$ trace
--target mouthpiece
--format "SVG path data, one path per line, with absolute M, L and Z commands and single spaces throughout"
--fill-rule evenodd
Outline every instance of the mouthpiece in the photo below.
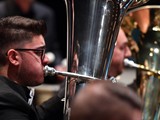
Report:
M 54 76 L 56 74 L 56 70 L 54 68 L 50 67 L 47 65 L 44 67 L 44 72 L 45 76 Z
M 138 68 L 145 68 L 144 65 L 137 64 L 133 61 L 128 59 L 124 59 L 124 63 L 126 67 L 127 66 Z
M 160 75 L 160 71 L 150 69 L 150 68 L 143 66 L 145 65 L 137 64 L 133 61 L 128 59 L 124 59 L 124 62 L 125 66 L 128 66 L 136 68 L 147 71 L 152 72 L 152 73 Z

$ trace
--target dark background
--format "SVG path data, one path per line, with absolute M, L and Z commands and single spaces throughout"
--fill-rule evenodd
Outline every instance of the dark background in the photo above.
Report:
M 62 52 L 64 59 L 66 56 L 67 43 L 66 34 L 67 30 L 66 23 L 66 12 L 65 1 L 63 0 L 36 0 L 48 6 L 52 9 L 54 10 L 57 20 L 57 31 L 58 29 L 57 39 L 59 40 L 60 44 L 60 49 Z

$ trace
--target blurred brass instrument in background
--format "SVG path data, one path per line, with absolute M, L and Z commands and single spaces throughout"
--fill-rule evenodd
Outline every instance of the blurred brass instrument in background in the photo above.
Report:
M 125 66 L 128 66 L 139 69 L 143 71 L 150 72 L 150 74 L 153 74 L 160 75 L 160 71 L 157 71 L 153 69 L 154 70 L 147 68 L 149 67 L 146 67 L 143 65 L 135 63 L 133 60 L 130 60 L 126 58 L 125 60 L 124 58 L 124 62 Z
M 135 9 L 133 9 L 127 13 L 127 14 L 124 18 L 122 25 L 129 39 L 134 39 L 137 43 L 139 50 L 138 52 L 134 54 L 135 60 L 137 64 L 134 63 L 130 66 L 138 68 L 137 71 L 136 82 L 138 87 L 137 88 L 137 92 L 140 96 L 142 99 L 144 103 L 143 114 L 143 120 L 160 120 L 160 6 L 156 5 L 151 5 L 149 6 L 142 6 Z M 141 15 L 138 13 L 142 13 Z

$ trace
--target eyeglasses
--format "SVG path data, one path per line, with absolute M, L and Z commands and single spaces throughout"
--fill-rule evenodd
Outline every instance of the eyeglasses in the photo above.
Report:
M 45 56 L 45 48 L 41 49 L 43 48 L 39 49 L 41 48 L 37 49 L 27 49 L 21 48 L 17 48 L 13 50 L 22 51 L 22 52 L 25 51 L 23 52 L 28 51 L 32 51 L 38 56 L 42 59 L 41 60 L 42 62 Z

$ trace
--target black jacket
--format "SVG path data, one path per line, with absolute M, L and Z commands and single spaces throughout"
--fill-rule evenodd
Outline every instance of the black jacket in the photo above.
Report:
M 63 120 L 63 103 L 59 97 L 58 96 L 54 96 L 56 97 L 50 99 L 41 105 L 39 106 L 30 105 L 28 104 L 28 100 L 30 97 L 29 95 L 30 91 L 27 87 L 21 86 L 4 77 L 0 76 L 0 120 Z

